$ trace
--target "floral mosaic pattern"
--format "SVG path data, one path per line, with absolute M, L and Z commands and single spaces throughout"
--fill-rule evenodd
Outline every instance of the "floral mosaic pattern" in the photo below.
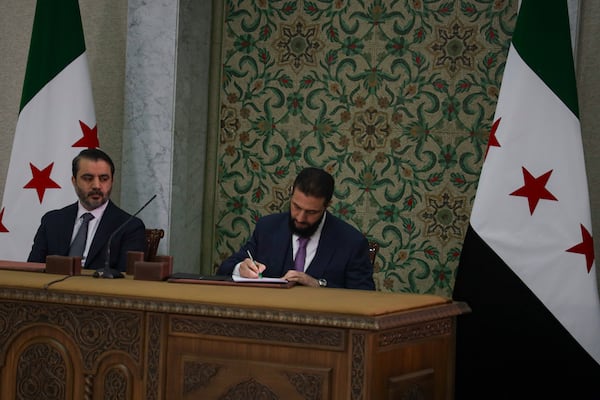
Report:
M 212 224 L 215 238 L 213 261 L 216 266 L 240 246 L 250 235 L 258 217 L 288 209 L 289 188 L 297 172 L 308 165 L 326 168 L 337 180 L 331 212 L 352 224 L 380 245 L 374 275 L 378 290 L 451 295 L 454 276 L 487 143 L 516 11 L 516 0 L 317 0 L 311 1 L 225 0 L 223 14 L 220 88 L 221 120 L 215 170 L 217 183 Z

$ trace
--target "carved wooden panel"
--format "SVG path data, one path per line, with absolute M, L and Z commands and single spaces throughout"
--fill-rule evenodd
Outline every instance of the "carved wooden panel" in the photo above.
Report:
M 131 388 L 129 387 L 131 384 L 131 380 L 127 371 L 121 368 L 115 367 L 108 370 L 105 376 L 103 387 L 104 398 L 119 400 L 124 400 L 131 399 Z
M 259 382 L 251 378 L 242 382 L 238 382 L 228 388 L 227 392 L 223 396 L 219 396 L 219 400 L 234 400 L 255 399 L 274 400 L 278 400 L 281 398 L 267 386 Z
M 164 371 L 166 367 L 165 357 L 166 345 L 166 324 L 167 316 L 163 314 L 157 314 L 151 313 L 147 319 L 147 337 L 146 342 L 147 366 L 146 377 L 145 400 L 157 400 L 162 398 L 161 394 L 164 383 L 163 381 L 165 375 Z
M 345 354 L 347 347 L 347 332 L 342 329 L 284 324 L 241 321 L 226 319 L 177 316 L 170 316 L 169 333 L 169 349 L 167 391 L 177 399 L 209 398 L 214 399 L 248 399 L 252 398 L 314 400 L 331 398 L 334 377 L 347 377 L 348 365 Z
M 135 394 L 141 394 L 134 377 L 139 376 L 142 366 L 143 312 L 102 309 L 47 303 L 2 301 L 0 306 L 0 358 L 3 385 L 0 389 L 3 396 L 21 399 L 86 399 L 97 398 L 134 399 Z
M 426 339 L 431 337 L 448 336 L 453 333 L 453 320 L 449 318 L 445 318 L 437 320 L 424 322 L 401 327 L 397 329 L 390 330 L 380 335 L 379 347 L 384 347 L 404 344 L 415 340 Z
M 189 361 L 184 363 L 183 368 L 183 388 L 182 386 L 183 394 L 185 395 L 206 387 L 210 384 L 211 380 L 216 376 L 222 365 L 217 364 L 202 362 Z
M 400 376 L 392 377 L 389 380 L 388 400 L 431 400 L 435 399 L 435 394 L 434 369 L 426 369 L 424 370 L 418 371 Z
M 21 400 L 34 399 L 49 399 L 60 400 L 67 399 L 67 394 L 68 390 L 66 386 L 67 378 L 67 363 L 64 357 L 64 352 L 59 350 L 57 347 L 49 343 L 35 343 L 28 346 L 19 354 L 17 362 L 16 379 L 16 388 L 15 399 Z
M 365 379 L 365 344 L 366 336 L 363 334 L 353 334 L 351 342 L 352 343 L 351 354 L 352 359 L 351 380 L 350 384 L 351 388 L 351 400 L 361 400 L 365 399 L 363 390 Z
M 227 322 L 218 318 L 198 318 L 187 316 L 172 316 L 170 320 L 170 334 L 213 336 L 262 341 L 267 340 L 274 343 L 278 342 L 286 345 L 323 347 L 340 350 L 345 346 L 345 335 L 342 329 L 327 328 L 298 325 L 276 324 L 228 320 Z
M 168 371 L 169 382 L 178 381 L 168 392 L 174 399 L 200 399 L 239 400 L 256 399 L 303 400 L 323 400 L 331 398 L 332 376 L 332 368 L 325 368 L 295 363 L 291 365 L 284 361 L 280 363 L 252 361 L 242 358 L 218 358 L 187 355 L 179 359 L 178 367 Z
M 0 337 L 9 339 L 0 343 L 0 361 L 6 350 L 6 346 L 10 344 L 10 338 L 14 337 L 19 331 L 27 327 L 40 324 L 50 324 L 66 333 L 80 347 L 83 363 L 86 370 L 93 370 L 100 355 L 108 351 L 119 351 L 129 355 L 137 363 L 141 363 L 142 347 L 141 338 L 142 322 L 143 314 L 139 312 L 60 305 L 48 303 L 32 303 L 2 302 L 0 306 Z
M 2 380 L 0 398 L 30 400 L 45 399 L 70 400 L 84 398 L 84 383 L 80 373 L 82 365 L 77 348 L 73 341 L 61 331 L 51 326 L 40 324 L 36 326 L 23 327 L 14 338 L 1 341 L 4 351 L 2 360 L 4 365 L 1 371 Z

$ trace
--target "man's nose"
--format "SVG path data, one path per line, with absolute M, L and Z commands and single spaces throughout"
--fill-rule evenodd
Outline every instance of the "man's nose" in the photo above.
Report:
M 302 222 L 306 221 L 307 216 L 306 211 L 302 210 L 300 210 L 297 215 L 296 219 Z

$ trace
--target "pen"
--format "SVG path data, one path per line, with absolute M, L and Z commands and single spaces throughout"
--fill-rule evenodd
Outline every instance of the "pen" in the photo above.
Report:
M 258 267 L 254 261 L 253 257 L 250 252 L 251 251 L 247 250 L 247 253 L 250 259 L 254 265 L 258 268 Z M 262 278 L 262 273 L 260 272 L 258 272 L 258 277 L 261 278 Z

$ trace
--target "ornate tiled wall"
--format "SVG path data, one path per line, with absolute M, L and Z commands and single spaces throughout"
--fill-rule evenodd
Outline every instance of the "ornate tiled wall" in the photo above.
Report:
M 516 10 L 516 1 L 381 0 L 285 1 L 223 1 L 219 79 L 220 128 L 214 148 L 216 155 L 213 221 L 214 231 L 213 261 L 216 265 L 248 238 L 258 217 L 288 208 L 288 189 L 297 172 L 308 165 L 326 168 L 336 179 L 335 197 L 330 211 L 351 223 L 381 246 L 376 262 L 375 279 L 379 290 L 450 295 L 455 272 L 492 120 Z

